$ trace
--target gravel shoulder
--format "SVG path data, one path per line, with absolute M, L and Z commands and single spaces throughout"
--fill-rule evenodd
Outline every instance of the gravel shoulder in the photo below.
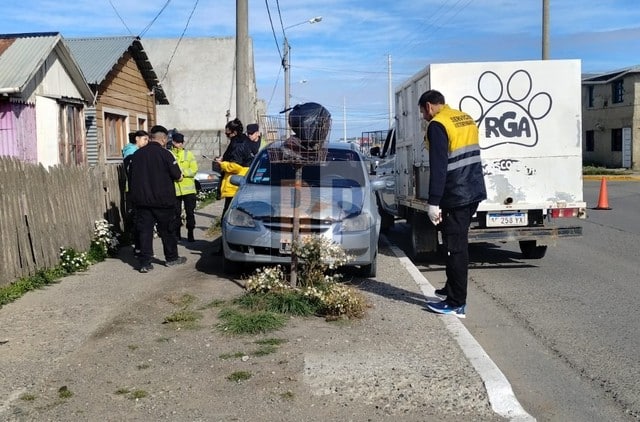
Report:
M 0 420 L 19 421 L 125 421 L 345 421 L 392 420 L 421 421 L 448 418 L 479 421 L 503 420 L 492 412 L 483 383 L 438 317 L 424 310 L 424 297 L 390 250 L 380 249 L 377 279 L 350 280 L 368 299 L 372 306 L 362 320 L 328 322 L 319 317 L 291 318 L 283 329 L 273 333 L 253 336 L 230 336 L 217 329 L 219 307 L 210 304 L 230 300 L 243 294 L 242 281 L 222 276 L 220 257 L 212 254 L 212 241 L 203 234 L 217 210 L 213 205 L 198 211 L 197 241 L 180 250 L 189 260 L 185 266 L 168 268 L 158 265 L 149 275 L 133 271 L 131 250 L 123 250 L 120 257 L 92 266 L 88 272 L 64 278 L 60 283 L 32 293 L 0 309 L 0 396 Z M 185 294 L 195 298 L 189 307 L 202 315 L 195 328 L 163 323 L 166 317 L 181 308 L 180 301 Z M 274 338 L 286 340 L 272 353 L 259 357 L 257 340 Z M 252 377 L 239 383 L 226 378 L 237 370 L 250 373 Z M 73 393 L 69 398 L 60 398 L 60 389 Z M 158 241 L 155 251 L 162 251 Z

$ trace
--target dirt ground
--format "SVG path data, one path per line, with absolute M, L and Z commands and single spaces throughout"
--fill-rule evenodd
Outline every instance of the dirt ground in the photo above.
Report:
M 183 267 L 168 268 L 158 265 L 149 275 L 135 272 L 130 251 L 123 251 L 120 257 L 92 266 L 88 272 L 64 278 L 60 283 L 32 293 L 0 309 L 0 420 L 15 421 L 388 421 L 424 421 L 444 419 L 483 421 L 503 420 L 491 411 L 484 386 L 437 316 L 424 312 L 424 299 L 396 258 L 384 249 L 380 251 L 377 279 L 351 280 L 370 302 L 371 308 L 362 320 L 329 322 L 319 317 L 290 318 L 284 329 L 268 334 L 236 336 L 218 330 L 220 304 L 243 294 L 242 280 L 226 278 L 221 271 L 221 257 L 212 254 L 212 243 L 200 233 L 200 240 L 182 249 L 190 261 Z M 202 315 L 195 325 L 163 322 L 168 316 L 184 307 L 183 297 L 193 297 L 188 307 Z M 261 355 L 259 340 L 278 339 L 282 341 L 273 353 Z M 229 380 L 240 371 L 250 377 L 241 381 Z

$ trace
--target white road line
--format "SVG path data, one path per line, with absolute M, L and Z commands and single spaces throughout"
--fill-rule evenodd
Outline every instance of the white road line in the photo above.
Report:
M 453 335 L 467 358 L 478 373 L 484 383 L 492 409 L 499 415 L 512 421 L 523 422 L 535 421 L 536 419 L 525 411 L 517 399 L 508 380 L 458 318 L 454 316 L 439 316 L 447 328 Z M 404 253 L 401 249 L 391 244 L 382 234 L 381 239 L 389 247 L 400 262 L 407 270 L 426 297 L 435 298 L 435 289 Z

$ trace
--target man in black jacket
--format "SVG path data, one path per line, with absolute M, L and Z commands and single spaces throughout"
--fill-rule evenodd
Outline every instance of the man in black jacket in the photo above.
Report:
M 130 191 L 132 199 L 136 206 L 137 222 L 140 244 L 140 253 L 138 258 L 140 263 L 139 272 L 146 273 L 153 269 L 151 262 L 153 254 L 153 232 L 156 225 L 163 245 L 163 250 L 167 266 L 173 266 L 182 264 L 186 262 L 186 258 L 178 256 L 177 237 L 175 219 L 176 194 L 174 182 L 182 180 L 182 174 L 173 154 L 165 148 L 168 138 L 168 130 L 162 126 L 153 126 L 150 131 L 151 139 L 147 146 L 136 151 L 131 158 L 130 173 Z

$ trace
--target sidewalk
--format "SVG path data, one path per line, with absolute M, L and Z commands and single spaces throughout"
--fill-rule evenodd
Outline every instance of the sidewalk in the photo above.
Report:
M 425 296 L 432 288 L 420 274 L 396 247 L 381 246 L 377 279 L 352 280 L 373 305 L 363 320 L 330 323 L 319 318 L 292 318 L 283 330 L 264 336 L 228 337 L 215 328 L 219 308 L 210 303 L 232 299 L 243 294 L 242 280 L 227 278 L 222 272 L 222 257 L 213 255 L 213 240 L 204 236 L 213 216 L 220 215 L 222 200 L 197 211 L 196 243 L 180 243 L 180 254 L 188 258 L 187 264 L 169 269 L 159 261 L 151 273 L 138 274 L 130 248 L 123 249 L 119 257 L 93 266 L 85 273 L 67 277 L 57 284 L 32 293 L 0 309 L 0 420 L 227 421 L 348 421 L 386 420 L 418 421 L 446 419 L 484 421 L 504 420 L 495 410 L 515 419 L 522 416 L 498 401 L 509 399 L 507 390 L 488 401 L 497 380 L 483 380 L 475 368 L 482 356 L 465 357 L 459 341 L 469 341 L 456 317 L 437 316 L 424 310 Z M 181 307 L 185 297 L 190 297 L 203 317 L 196 330 L 162 324 L 165 317 Z M 257 338 L 285 338 L 286 342 L 273 355 L 259 356 L 250 354 Z M 254 376 L 238 384 L 225 378 L 234 371 L 248 371 Z M 130 399 L 133 390 L 144 390 L 146 397 Z M 61 400 L 59 390 L 64 387 L 74 395 Z M 163 251 L 158 238 L 153 245 L 158 256 Z M 221 358 L 239 352 L 245 353 L 244 358 Z

